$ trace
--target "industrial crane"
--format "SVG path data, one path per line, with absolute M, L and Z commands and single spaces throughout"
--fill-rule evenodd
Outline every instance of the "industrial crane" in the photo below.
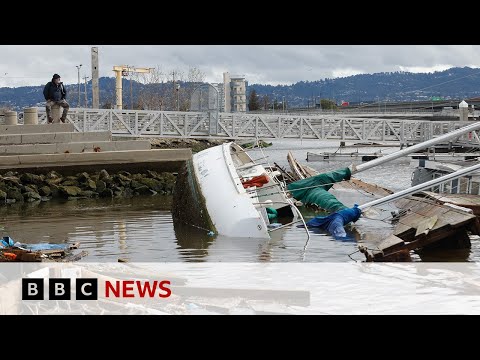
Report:
M 119 66 L 114 66 L 113 71 L 115 72 L 116 82 L 116 109 L 122 109 L 122 76 L 127 76 L 129 72 L 140 73 L 149 73 L 153 68 L 139 68 L 133 67 L 126 65 Z

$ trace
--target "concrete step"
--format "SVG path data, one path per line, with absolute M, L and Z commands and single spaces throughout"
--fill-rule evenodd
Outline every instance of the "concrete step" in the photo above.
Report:
M 104 169 L 116 171 L 124 170 L 133 172 L 136 171 L 143 172 L 147 169 L 151 169 L 161 171 L 178 171 L 185 161 L 191 159 L 192 155 L 191 149 L 152 149 L 147 150 L 107 151 L 103 152 L 81 153 L 41 154 L 0 156 L 0 172 L 4 173 L 10 170 L 19 170 L 28 172 L 43 173 L 50 170 L 54 170 L 66 174 L 86 171 L 90 172 Z
M 0 145 L 19 144 L 47 144 L 58 143 L 81 142 L 104 141 L 110 141 L 112 138 L 111 132 L 107 131 L 100 131 L 98 132 L 67 132 L 45 133 L 17 134 L 5 134 L 7 135 L 0 134 Z
M 85 142 L 58 143 L 48 144 L 24 144 L 4 145 L 0 145 L 0 155 L 15 155 L 38 154 L 76 153 L 91 152 L 117 151 L 136 150 L 147 150 L 151 149 L 151 143 L 147 140 L 128 140 L 126 141 L 107 141 Z
M 43 133 L 66 132 L 74 132 L 74 125 L 71 123 L 58 123 L 54 124 L 50 124 L 28 125 L 0 125 L 0 135 L 7 134 L 36 134 Z

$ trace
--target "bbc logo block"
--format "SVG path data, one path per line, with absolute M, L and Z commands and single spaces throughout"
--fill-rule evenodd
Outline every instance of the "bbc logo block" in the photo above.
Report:
M 48 281 L 48 300 L 71 300 L 72 294 L 71 279 L 65 278 L 50 278 Z M 98 279 L 94 278 L 77 278 L 75 283 L 75 300 L 98 300 Z M 22 281 L 22 300 L 44 300 L 45 284 L 43 278 L 24 278 Z
M 36 279 L 38 278 L 32 278 L 28 279 L 22 279 L 22 300 L 44 300 L 44 279 L 42 278 Z
M 71 300 L 71 292 L 70 279 L 62 278 L 49 278 L 49 300 Z

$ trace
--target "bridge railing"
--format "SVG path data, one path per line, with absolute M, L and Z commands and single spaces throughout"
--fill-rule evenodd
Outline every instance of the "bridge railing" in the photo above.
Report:
M 450 132 L 471 122 L 448 121 L 410 120 L 371 118 L 358 118 L 325 113 L 316 115 L 227 113 L 189 112 L 131 110 L 71 108 L 67 117 L 68 121 L 74 124 L 75 130 L 80 132 L 109 130 L 115 136 L 138 137 L 165 137 L 198 138 L 212 137 L 234 139 L 248 138 L 281 139 L 279 138 L 317 139 L 321 140 L 332 139 L 342 140 L 384 142 L 390 141 L 404 143 L 420 142 Z M 466 144 L 480 144 L 479 136 L 475 133 L 462 136 L 459 141 Z M 39 123 L 46 123 L 45 108 L 38 108 Z M 215 122 L 215 132 L 211 132 L 212 118 Z

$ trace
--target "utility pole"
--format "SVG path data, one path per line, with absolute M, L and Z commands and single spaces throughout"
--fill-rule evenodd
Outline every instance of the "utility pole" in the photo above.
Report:
M 92 47 L 91 49 L 91 53 L 92 83 L 92 108 L 97 109 L 100 107 L 99 100 L 99 78 L 98 55 L 98 47 Z
M 176 86 L 175 85 L 175 70 L 173 70 L 172 73 L 172 97 L 173 95 L 172 100 L 172 105 L 174 105 L 175 99 L 176 98 L 175 93 Z M 177 100 L 177 106 L 178 104 L 178 98 Z
M 76 65 L 78 76 L 78 98 L 77 107 L 80 107 L 80 69 L 82 66 L 82 64 L 78 64 L 80 65 Z
M 84 76 L 85 85 L 84 92 L 85 108 L 88 108 L 88 104 L 87 89 L 87 79 L 90 77 Z
M 176 87 L 176 97 L 177 107 L 177 111 L 179 111 L 179 94 L 180 84 L 177 84 Z
M 132 79 L 132 72 L 129 73 L 130 77 L 130 109 L 133 110 L 133 96 Z

